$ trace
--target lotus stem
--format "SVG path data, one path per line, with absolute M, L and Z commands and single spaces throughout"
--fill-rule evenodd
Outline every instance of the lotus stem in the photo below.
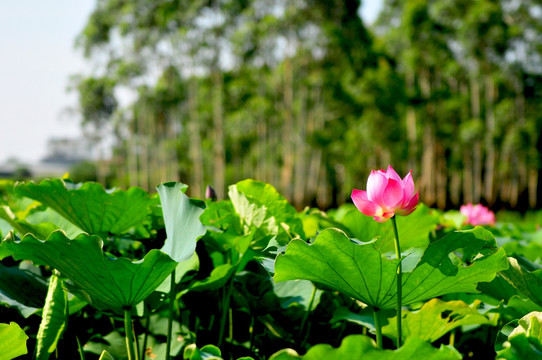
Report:
M 171 276 L 170 288 L 169 295 L 169 307 L 168 328 L 167 332 L 166 353 L 166 359 L 169 360 L 170 358 L 170 354 L 172 335 L 172 330 L 174 311 L 174 303 L 176 299 L 175 284 L 176 286 L 175 280 L 176 274 L 174 269 L 170 276 Z
M 131 308 L 124 308 L 124 317 L 125 335 L 127 351 L 129 360 L 136 360 L 136 356 L 134 346 L 134 336 L 132 324 L 131 312 Z
M 394 238 L 396 257 L 399 261 L 397 269 L 397 348 L 400 348 L 402 343 L 402 264 L 400 244 L 397 226 L 396 219 L 396 215 L 391 218 L 395 235 Z
M 143 342 L 140 354 L 142 354 L 144 360 L 146 352 L 147 348 L 148 338 L 149 333 L 150 317 L 150 309 L 146 309 L 147 311 L 146 310 L 147 313 L 145 319 L 145 332 L 143 340 Z
M 303 345 L 304 345 L 304 343 L 305 337 L 303 336 L 304 332 L 305 325 L 307 321 L 312 308 L 316 293 L 317 288 L 313 284 L 313 288 L 311 296 L 307 310 L 304 315 L 302 319 L 302 321 L 300 327 L 298 339 L 301 340 Z
M 228 317 L 231 298 L 231 293 L 233 285 L 233 277 L 227 282 L 223 291 L 222 308 L 222 315 L 220 321 L 220 325 L 218 343 L 217 342 L 218 347 L 221 347 L 224 337 L 226 322 Z M 231 320 L 230 323 L 231 325 Z
M 81 360 L 85 360 L 85 357 L 83 347 L 82 347 L 79 339 L 76 335 L 75 337 L 77 343 L 78 351 L 78 352 L 80 359 Z
M 382 327 L 380 319 L 379 309 L 375 308 L 374 309 L 374 317 L 376 336 L 376 342 L 379 349 L 383 349 L 382 336 Z

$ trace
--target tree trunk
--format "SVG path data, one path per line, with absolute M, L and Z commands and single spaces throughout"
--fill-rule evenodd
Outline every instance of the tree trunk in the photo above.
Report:
M 416 121 L 416 110 L 411 104 L 407 104 L 406 115 L 406 125 L 408 144 L 408 167 L 411 169 L 416 169 L 418 164 L 417 158 L 418 148 L 417 136 Z M 406 80 L 407 92 L 410 94 L 414 92 L 414 74 L 410 70 L 406 70 Z
M 147 190 L 149 186 L 148 178 L 149 170 L 149 139 L 147 135 L 148 133 L 147 121 L 148 113 L 146 109 L 142 109 L 138 115 L 138 120 L 140 125 L 139 130 L 141 154 L 141 170 L 139 180 L 139 186 Z
M 217 69 L 212 70 L 213 88 L 212 90 L 213 94 L 212 98 L 213 104 L 213 144 L 214 182 L 213 186 L 219 199 L 223 199 L 225 192 L 225 168 L 224 131 L 223 108 L 223 77 L 221 71 Z
M 495 87 L 493 78 L 488 75 L 485 82 L 485 98 L 486 102 L 485 107 L 486 122 L 485 143 L 486 156 L 485 161 L 484 192 L 484 198 L 490 205 L 494 203 L 494 189 L 493 189 L 495 169 L 495 160 L 496 158 L 494 141 L 495 125 L 495 115 L 494 111 L 495 95 Z
M 306 182 L 306 189 L 307 197 L 313 198 L 317 197 L 319 188 L 319 174 L 321 166 L 322 156 L 322 149 L 318 148 L 312 148 L 310 152 L 310 160 L 308 172 L 308 176 Z M 323 106 L 321 105 L 320 88 L 318 87 L 312 89 L 312 96 L 314 105 L 310 112 L 308 119 L 308 127 L 307 131 L 311 134 L 321 129 L 323 126 L 324 121 L 322 111 Z
M 197 78 L 194 77 L 189 80 L 188 97 L 188 123 L 187 125 L 189 137 L 189 154 L 192 165 L 192 183 L 190 189 L 190 194 L 195 197 L 203 197 L 204 176 L 203 169 L 203 157 L 201 144 L 200 123 L 198 112 L 198 85 Z
M 295 158 L 295 173 L 294 184 L 293 201 L 294 205 L 297 209 L 301 209 L 304 204 L 305 198 L 305 181 L 306 167 L 305 163 L 306 155 L 306 149 L 305 145 L 306 141 L 306 130 L 307 126 L 306 121 L 307 113 L 306 108 L 307 92 L 307 88 L 304 84 L 300 89 L 298 99 L 300 106 L 299 105 L 300 110 L 296 117 L 296 126 L 297 130 L 295 136 L 296 147 Z
M 137 119 L 133 118 L 131 121 L 129 128 L 129 136 L 126 147 L 129 184 L 129 187 L 138 186 L 138 151 L 137 142 L 136 123 Z
M 530 208 L 535 208 L 537 204 L 538 179 L 538 170 L 536 169 L 530 169 L 529 175 L 528 186 L 529 204 Z
M 282 136 L 281 142 L 282 144 L 282 165 L 280 183 L 281 190 L 285 197 L 290 200 L 292 199 L 292 188 L 293 162 L 294 152 L 293 145 L 293 91 L 292 66 L 290 58 L 286 58 L 284 62 L 284 73 L 283 94 L 284 92 L 282 119 L 283 117 Z
M 482 150 L 480 140 L 474 140 L 473 148 L 473 152 L 472 173 L 473 181 L 472 185 L 473 187 L 472 191 L 473 201 L 477 203 L 479 202 L 481 197 L 482 191 Z M 478 80 L 474 77 L 471 77 L 471 107 L 472 115 L 473 119 L 480 120 L 480 92 Z

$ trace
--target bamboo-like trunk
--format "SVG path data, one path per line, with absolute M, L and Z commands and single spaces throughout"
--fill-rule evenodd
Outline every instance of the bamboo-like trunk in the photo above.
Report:
M 522 191 L 528 187 L 529 169 L 527 164 L 529 157 L 530 149 L 523 148 L 522 151 L 524 156 L 519 156 L 516 169 L 517 171 L 517 182 L 518 180 L 517 189 L 517 196 L 519 196 L 519 192 Z M 523 85 L 520 79 L 517 76 L 514 80 L 514 85 L 516 94 L 515 101 L 515 107 L 518 124 L 519 128 L 524 128 L 526 126 L 525 107 L 525 99 L 523 89 Z
M 256 179 L 262 181 L 266 181 L 265 167 L 266 165 L 266 146 L 267 142 L 266 140 L 267 126 L 266 121 L 263 117 L 259 117 L 256 126 L 257 135 L 256 152 Z
M 406 111 L 406 125 L 408 145 L 408 167 L 411 169 L 416 169 L 418 164 L 417 158 L 418 148 L 417 134 L 416 121 L 416 111 L 414 107 L 408 103 Z M 409 70 L 406 70 L 405 79 L 408 93 L 414 93 L 414 85 L 415 81 L 413 72 Z
M 129 186 L 138 186 L 138 151 L 137 142 L 136 123 L 137 119 L 133 118 L 131 121 L 131 124 L 129 132 L 129 137 L 127 141 L 127 161 L 129 182 Z
M 485 149 L 486 153 L 485 160 L 484 189 L 484 198 L 490 205 L 494 203 L 494 190 L 495 160 L 496 158 L 494 141 L 495 125 L 495 115 L 494 111 L 495 95 L 495 87 L 493 78 L 488 75 L 485 82 L 485 114 L 486 122 L 485 145 Z
M 195 197 L 202 197 L 203 195 L 204 176 L 203 169 L 203 157 L 201 145 L 200 122 L 198 114 L 198 85 L 197 80 L 194 76 L 189 82 L 188 95 L 188 122 L 187 126 L 189 135 L 189 154 L 192 165 L 192 183 L 190 189 L 190 194 Z
M 448 172 L 450 187 L 449 194 L 451 203 L 455 206 L 459 206 L 461 199 L 461 171 L 458 169 L 450 169 Z
M 176 107 L 175 113 L 173 116 L 172 124 L 169 126 L 168 131 L 169 146 L 168 151 L 169 156 L 168 163 L 168 167 L 169 171 L 168 178 L 172 181 L 179 181 L 179 163 L 177 147 L 177 139 L 178 127 L 180 124 L 182 113 L 180 105 Z
M 148 124 L 148 147 L 149 161 L 148 165 L 149 169 L 147 176 L 148 176 L 148 186 L 145 190 L 149 191 L 153 188 L 158 185 L 157 177 L 160 176 L 160 153 L 159 144 L 157 132 L 157 121 L 155 111 L 155 109 L 149 109 L 147 118 Z
M 312 198 L 318 196 L 319 184 L 319 174 L 321 166 L 322 156 L 322 150 L 319 148 L 315 148 L 310 150 L 310 160 L 306 184 L 306 188 L 307 197 Z M 311 111 L 308 119 L 307 130 L 309 134 L 311 134 L 321 129 L 324 124 L 320 94 L 320 87 L 312 89 L 312 96 L 314 105 Z
M 324 209 L 330 206 L 331 200 L 331 191 L 329 182 L 328 177 L 327 162 L 323 161 L 320 166 L 318 178 L 318 189 L 316 199 L 318 207 Z
M 473 186 L 472 163 L 472 152 L 465 149 L 463 152 L 463 203 L 473 203 Z
M 529 174 L 528 186 L 529 204 L 530 208 L 535 208 L 537 204 L 538 179 L 538 170 L 536 169 L 530 169 Z
M 435 184 L 435 156 L 434 152 L 435 146 L 433 137 L 434 137 L 432 128 L 426 124 L 424 128 L 423 141 L 422 171 L 420 190 L 423 195 L 423 200 L 425 204 L 432 205 L 436 203 Z
M 446 205 L 447 197 L 447 181 L 446 160 L 443 146 L 435 141 L 436 169 L 436 201 L 437 207 L 441 209 L 445 209 Z
M 517 171 L 514 171 L 512 175 L 512 180 L 511 178 L 509 197 L 508 201 L 509 203 L 512 207 L 516 207 L 518 203 L 519 191 L 519 175 Z M 515 154 L 513 154 L 512 157 L 512 161 L 517 164 L 518 160 L 519 160 Z
M 99 140 L 97 144 L 97 145 L 99 149 L 99 153 L 96 170 L 97 180 L 97 182 L 101 184 L 105 187 L 106 186 L 107 164 L 105 158 L 102 141 Z
M 299 209 L 303 206 L 305 199 L 305 182 L 306 166 L 305 162 L 306 156 L 306 133 L 307 127 L 306 120 L 307 114 L 306 110 L 307 88 L 306 86 L 301 86 L 299 93 L 298 100 L 300 103 L 300 110 L 296 117 L 296 126 L 297 130 L 295 135 L 295 149 L 296 147 L 294 168 L 295 172 L 294 182 L 293 201 L 295 207 Z
M 148 116 L 146 109 L 142 109 L 138 115 L 139 126 L 140 132 L 140 142 L 139 144 L 141 148 L 141 170 L 139 178 L 139 186 L 145 189 L 149 188 L 148 176 L 149 172 L 149 139 L 146 135 L 148 132 L 147 120 Z
M 423 98 L 428 101 L 426 109 L 427 113 L 427 117 L 423 129 L 423 137 L 422 174 L 420 182 L 420 190 L 424 202 L 429 205 L 432 205 L 436 203 L 436 184 L 435 147 L 434 130 L 431 124 L 434 113 L 434 105 L 429 101 L 431 94 L 430 74 L 425 68 L 420 72 L 419 79 L 419 84 Z
M 268 177 L 272 184 L 277 188 L 280 183 L 280 168 L 279 164 L 280 150 L 280 144 L 282 143 L 281 134 L 277 125 L 277 117 L 271 119 L 272 122 L 270 127 L 269 136 L 269 149 L 268 156 L 269 154 L 268 167 Z
M 283 104 L 283 109 L 282 116 L 283 120 L 282 131 L 282 165 L 280 183 L 281 190 L 285 197 L 290 200 L 292 199 L 292 178 L 294 165 L 293 142 L 293 75 L 291 59 L 287 57 L 284 61 Z
M 473 201 L 477 203 L 479 202 L 482 194 L 482 149 L 480 140 L 476 139 L 472 147 L 473 148 L 472 165 L 472 184 L 473 188 L 472 191 Z M 475 77 L 471 77 L 471 111 L 473 119 L 480 120 L 480 92 L 478 80 Z
M 213 105 L 213 147 L 214 181 L 213 186 L 219 199 L 223 199 L 225 190 L 225 155 L 224 144 L 225 140 L 224 133 L 223 104 L 223 75 L 219 69 L 215 69 L 212 71 L 213 93 L 212 99 Z

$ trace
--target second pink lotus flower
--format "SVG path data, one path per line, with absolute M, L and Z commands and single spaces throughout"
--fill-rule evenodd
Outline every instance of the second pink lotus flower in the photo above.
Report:
M 464 223 L 470 224 L 474 226 L 481 225 L 495 225 L 495 214 L 490 210 L 486 207 L 480 204 L 474 205 L 470 202 L 469 204 L 460 206 L 460 212 L 467 217 Z
M 351 195 L 352 200 L 359 211 L 368 216 L 372 216 L 375 221 L 384 222 L 396 215 L 408 215 L 414 211 L 418 203 L 419 197 L 418 192 L 415 192 L 414 183 L 410 172 L 402 179 L 390 165 L 386 171 L 380 170 L 373 170 L 368 178 L 366 191 L 354 189 Z

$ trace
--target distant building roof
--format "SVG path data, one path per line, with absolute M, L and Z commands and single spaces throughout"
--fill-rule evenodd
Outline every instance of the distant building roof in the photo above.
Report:
M 38 178 L 47 177 L 58 177 L 62 176 L 69 171 L 70 167 L 76 163 L 86 160 L 91 160 L 96 158 L 94 149 L 90 141 L 84 138 L 53 138 L 48 141 L 46 155 L 37 163 L 28 164 L 18 163 L 15 159 L 5 164 L 0 164 L 0 178 L 10 178 L 14 176 L 18 170 L 22 168 L 26 169 L 30 172 L 30 176 Z

